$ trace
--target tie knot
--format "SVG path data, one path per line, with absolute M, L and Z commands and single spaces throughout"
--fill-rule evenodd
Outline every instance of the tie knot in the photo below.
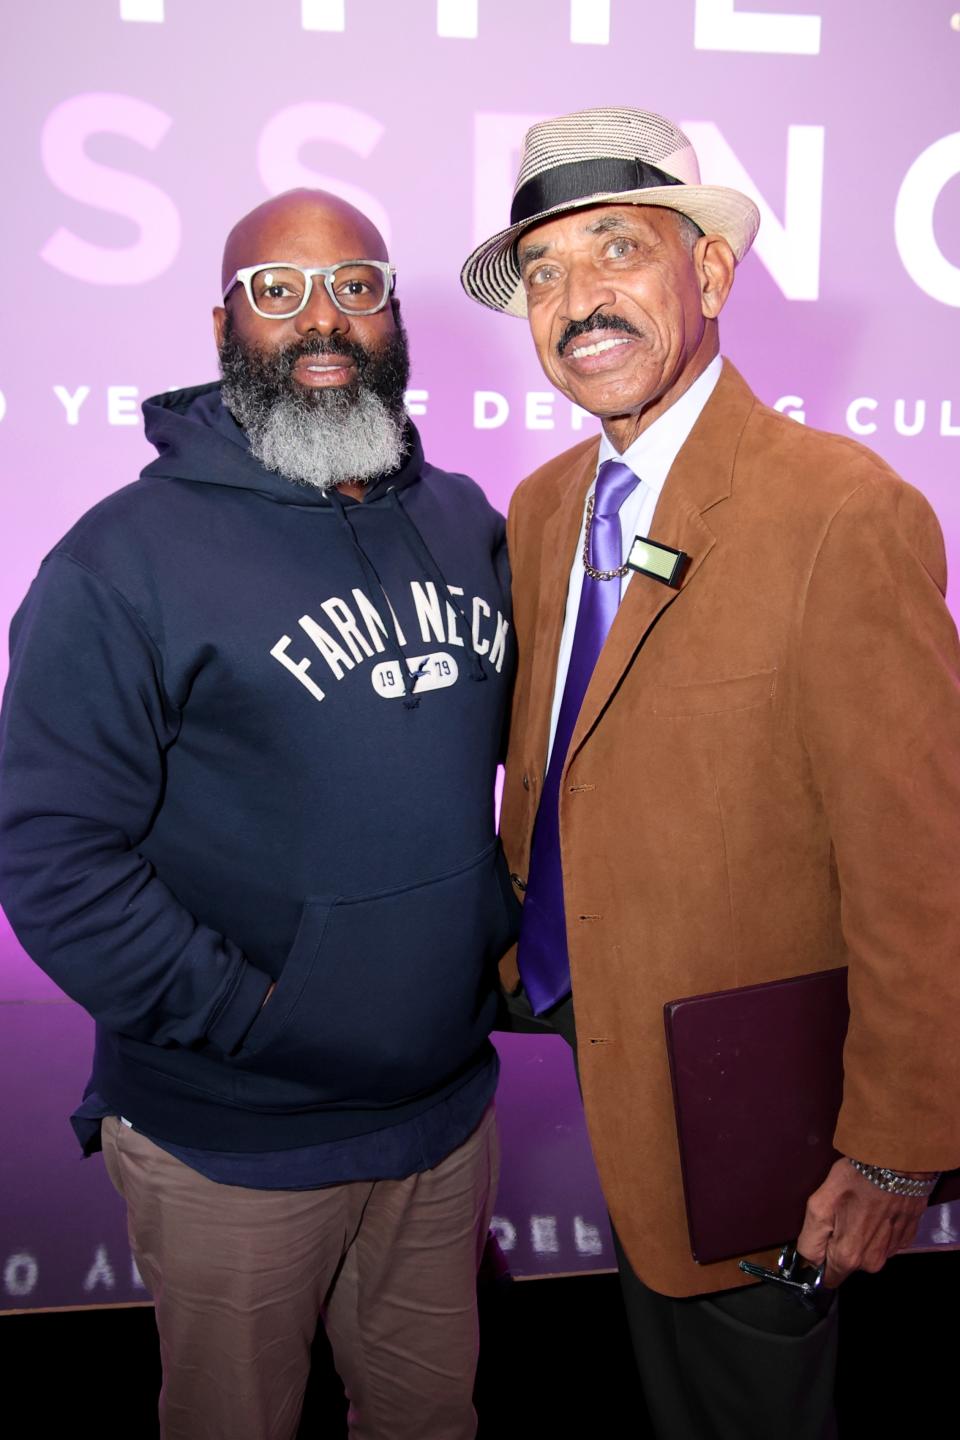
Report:
M 619 461 L 607 460 L 600 465 L 595 486 L 594 515 L 598 517 L 616 514 L 628 496 L 641 481 L 627 464 Z

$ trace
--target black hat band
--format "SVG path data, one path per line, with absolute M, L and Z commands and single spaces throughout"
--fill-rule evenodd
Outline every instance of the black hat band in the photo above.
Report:
M 511 207 L 510 222 L 515 225 L 562 205 L 575 202 L 593 195 L 608 193 L 624 193 L 647 188 L 683 185 L 683 181 L 642 160 L 601 157 L 567 163 L 547 170 L 529 180 L 518 190 Z

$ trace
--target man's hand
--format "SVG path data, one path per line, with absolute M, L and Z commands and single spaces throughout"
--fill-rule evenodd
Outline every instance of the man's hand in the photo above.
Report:
M 797 1252 L 816 1266 L 826 1259 L 824 1285 L 836 1287 L 854 1270 L 879 1271 L 890 1256 L 911 1243 L 927 1204 L 926 1197 L 910 1198 L 887 1193 L 859 1174 L 845 1157 L 835 1162 L 823 1183 L 808 1199 L 803 1227 L 797 1241 Z M 927 1179 L 930 1175 L 916 1174 L 910 1178 Z

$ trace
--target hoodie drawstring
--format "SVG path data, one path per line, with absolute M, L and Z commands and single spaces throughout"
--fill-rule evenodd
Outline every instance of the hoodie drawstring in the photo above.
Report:
M 391 610 L 389 623 L 385 622 L 376 597 L 388 598 L 375 568 L 361 545 L 342 498 L 335 489 L 330 489 L 328 494 L 341 521 L 347 532 L 357 557 L 363 578 L 365 594 L 378 617 L 388 652 L 398 665 L 405 709 L 411 710 L 419 707 L 419 699 L 410 688 L 408 667 L 397 637 L 396 628 Z
M 388 498 L 402 519 L 404 533 L 414 555 L 437 586 L 440 593 L 445 595 L 461 622 L 467 648 L 471 658 L 471 679 L 484 682 L 487 678 L 481 658 L 475 647 L 472 630 L 460 600 L 451 590 L 439 566 L 419 530 L 402 505 L 398 491 L 392 487 L 388 492 Z

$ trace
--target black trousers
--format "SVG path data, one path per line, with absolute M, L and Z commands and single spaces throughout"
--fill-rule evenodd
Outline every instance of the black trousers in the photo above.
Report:
M 764 1283 L 690 1298 L 665 1297 L 647 1287 L 635 1274 L 614 1231 L 614 1244 L 631 1342 L 656 1440 L 832 1440 L 836 1433 L 833 1405 L 838 1333 L 836 1300 L 824 1317 L 803 1308 L 792 1296 Z M 534 1017 L 523 991 L 507 999 L 510 1029 L 559 1033 L 571 1046 L 576 1064 L 576 1037 L 572 997 L 541 1017 Z
M 836 1435 L 833 1396 L 837 1351 L 837 1300 L 823 1319 L 813 1314 L 781 1290 L 762 1284 L 684 1299 L 659 1295 L 647 1287 L 633 1272 L 614 1233 L 620 1281 L 634 1353 L 654 1434 L 661 1440 L 832 1440 Z

